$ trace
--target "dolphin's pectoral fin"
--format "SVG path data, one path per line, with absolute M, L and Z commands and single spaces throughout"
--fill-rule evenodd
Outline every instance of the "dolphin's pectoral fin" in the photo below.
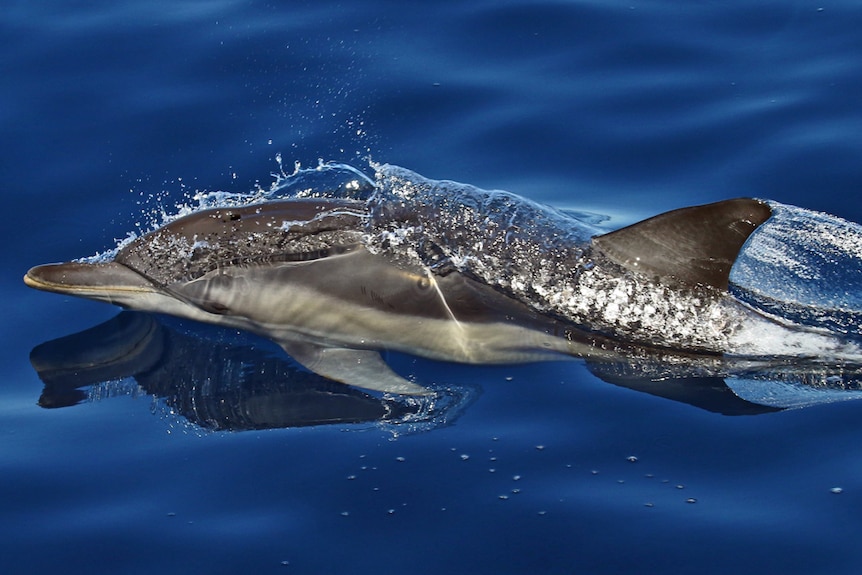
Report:
M 699 206 L 684 208 L 665 213 L 610 233 L 593 238 L 593 245 L 614 261 L 627 269 L 661 277 L 672 277 L 687 283 L 713 286 L 720 289 L 727 289 L 731 268 L 745 242 L 753 231 L 771 216 L 771 208 L 765 203 L 757 200 L 740 198 Z
M 304 342 L 280 342 L 284 350 L 299 363 L 314 373 L 339 382 L 369 390 L 390 393 L 410 395 L 427 395 L 433 392 L 424 387 L 410 382 L 397 374 L 385 363 L 377 351 L 330 347 Z

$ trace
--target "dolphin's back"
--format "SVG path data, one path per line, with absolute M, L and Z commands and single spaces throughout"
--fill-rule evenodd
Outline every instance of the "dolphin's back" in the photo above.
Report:
M 215 269 L 232 265 L 311 259 L 327 256 L 334 250 L 360 243 L 365 204 L 348 200 L 316 200 L 277 201 L 238 207 L 215 208 L 188 215 L 162 227 L 132 242 L 117 253 L 115 261 L 132 269 L 162 287 L 179 282 L 194 280 Z

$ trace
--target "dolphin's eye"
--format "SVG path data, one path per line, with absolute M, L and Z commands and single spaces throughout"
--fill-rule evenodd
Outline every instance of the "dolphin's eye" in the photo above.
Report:
M 224 274 L 219 274 L 212 277 L 205 283 L 206 287 L 200 300 L 200 307 L 209 313 L 218 314 L 227 314 L 230 310 L 229 306 L 220 301 L 229 291 L 235 288 L 235 279 L 232 275 Z
M 417 288 L 421 291 L 426 291 L 431 287 L 431 283 L 430 279 L 426 276 L 421 276 L 416 282 Z
M 226 314 L 230 311 L 229 307 L 219 302 L 203 302 L 200 306 L 203 310 L 209 313 L 220 315 Z

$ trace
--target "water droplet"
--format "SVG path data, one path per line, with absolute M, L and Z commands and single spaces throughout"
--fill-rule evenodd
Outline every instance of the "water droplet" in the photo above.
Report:
M 541 451 L 545 449 L 545 446 L 543 445 L 537 445 L 536 444 L 535 449 Z
M 834 487 L 830 489 L 830 492 L 834 494 L 839 494 L 843 492 L 843 488 L 839 487 Z
M 519 475 L 514 475 L 512 478 L 513 481 L 519 481 L 521 478 L 521 476 Z
M 342 511 L 340 515 L 346 517 L 349 516 L 349 512 L 347 511 Z
M 388 509 L 387 512 L 387 514 L 391 515 L 395 513 L 395 510 L 393 509 Z
M 697 499 L 695 498 L 688 498 L 687 500 L 686 498 L 686 503 L 692 504 L 697 503 Z
M 396 461 L 400 462 L 404 462 L 406 460 L 405 457 L 401 456 L 397 457 L 396 456 Z
M 632 463 L 636 463 L 638 460 L 637 456 L 631 455 L 626 458 L 627 460 L 628 461 Z
M 676 484 L 676 489 L 680 489 L 680 490 L 685 488 L 684 485 L 680 484 L 678 484 L 677 486 Z
M 650 508 L 654 507 L 654 504 L 652 502 L 648 502 L 644 504 L 644 506 Z
M 467 454 L 462 454 L 461 453 L 460 458 L 462 461 L 466 461 L 469 460 L 470 456 Z
M 501 500 L 508 500 L 508 495 L 500 495 L 497 497 Z
M 348 477 L 347 475 L 347 480 L 354 480 L 356 479 L 356 475 L 349 475 Z

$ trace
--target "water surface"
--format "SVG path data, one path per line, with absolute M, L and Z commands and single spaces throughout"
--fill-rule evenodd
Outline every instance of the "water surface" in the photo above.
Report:
M 0 382 L 0 490 L 5 506 L 0 525 L 3 572 L 369 572 L 396 567 L 418 573 L 545 572 L 856 573 L 862 557 L 853 541 L 862 491 L 858 450 L 862 402 L 847 401 L 757 415 L 729 416 L 607 383 L 576 361 L 509 367 L 453 366 L 392 354 L 395 369 L 463 390 L 466 406 L 430 429 L 367 421 L 208 432 L 163 388 L 141 388 L 131 380 L 84 389 L 85 402 L 51 409 L 37 405 L 45 389 L 28 360 L 33 347 L 112 319 L 118 309 L 27 290 L 20 279 L 29 266 L 101 252 L 198 190 L 244 192 L 271 184 L 277 156 L 312 167 L 321 159 L 365 166 L 369 159 L 404 166 L 423 175 L 511 191 L 558 207 L 607 214 L 615 226 L 681 206 L 740 196 L 764 197 L 861 222 L 862 129 L 862 11 L 854 2 L 748 2 L 709 5 L 650 2 L 293 3 L 186 1 L 178 3 L 13 3 L 0 18 L 6 48 L 1 57 L 0 121 L 5 135 L 0 169 L 8 216 L 3 227 L 4 376 Z M 212 356 L 230 360 L 238 342 L 258 355 L 272 376 L 302 373 L 266 341 L 200 326 L 170 325 L 209 339 Z

